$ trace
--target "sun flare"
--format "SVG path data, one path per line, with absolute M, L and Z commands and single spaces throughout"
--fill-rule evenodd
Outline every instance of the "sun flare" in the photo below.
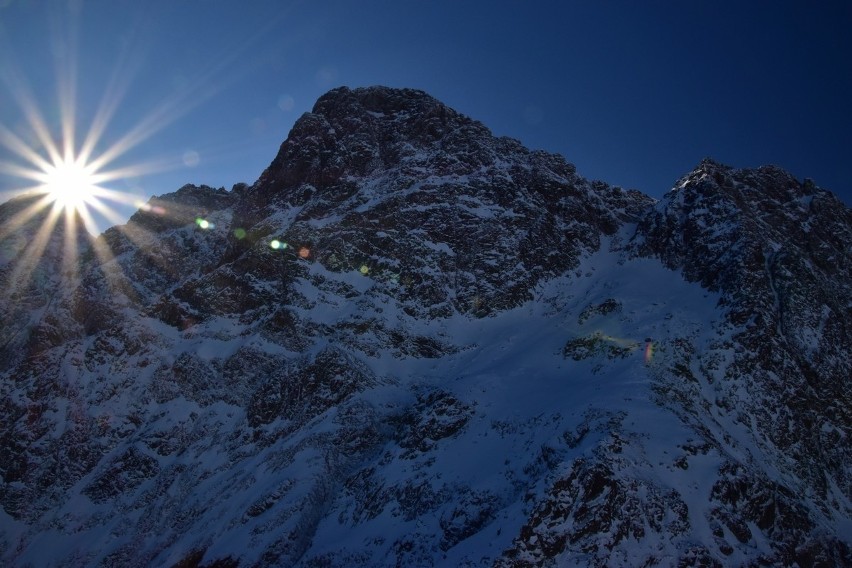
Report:
M 43 177 L 44 189 L 54 203 L 63 209 L 71 209 L 79 211 L 92 204 L 94 199 L 101 190 L 97 185 L 100 178 L 91 165 L 87 165 L 78 159 L 65 159 L 45 169 Z
M 77 278 L 82 250 L 92 252 L 105 267 L 112 260 L 112 250 L 94 237 L 111 226 L 132 242 L 147 243 L 146 228 L 127 223 L 127 215 L 138 208 L 152 215 L 170 216 L 174 212 L 167 206 L 145 204 L 144 176 L 194 165 L 199 159 L 196 151 L 181 156 L 163 155 L 142 161 L 133 156 L 150 154 L 141 145 L 223 88 L 214 80 L 234 62 L 233 56 L 221 58 L 187 78 L 188 89 L 166 90 L 149 112 L 141 114 L 136 121 L 121 120 L 122 128 L 112 122 L 130 88 L 132 76 L 145 60 L 146 46 L 131 40 L 117 55 L 115 70 L 106 76 L 99 101 L 78 96 L 78 85 L 84 83 L 79 71 L 80 9 L 73 3 L 57 3 L 56 21 L 47 37 L 54 62 L 55 100 L 51 99 L 42 79 L 35 86 L 15 60 L 14 51 L 6 45 L 6 36 L 0 28 L 0 100 L 3 110 L 16 106 L 12 113 L 0 112 L 0 203 L 20 199 L 0 216 L 0 307 L 15 305 L 18 293 L 35 280 L 41 259 L 62 258 L 61 278 Z M 201 218 L 198 228 L 211 230 L 215 225 Z M 85 89 L 89 97 L 97 91 Z

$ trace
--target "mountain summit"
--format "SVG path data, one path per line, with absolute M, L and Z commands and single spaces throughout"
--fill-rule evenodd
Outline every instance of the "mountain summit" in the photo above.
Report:
M 230 191 L 190 185 L 152 200 L 124 226 L 111 228 L 79 254 L 73 270 L 50 270 L 27 284 L 29 302 L 3 295 L 0 358 L 0 558 L 9 566 L 595 566 L 852 565 L 852 385 L 852 248 L 852 213 L 832 194 L 774 167 L 736 170 L 706 159 L 660 200 L 581 177 L 561 156 L 526 149 L 420 91 L 373 87 L 331 90 L 297 121 L 272 163 L 253 185 L 238 184 Z M 24 257 L 20 235 L 0 229 L 0 284 L 9 289 Z M 56 266 L 60 257 L 48 242 L 42 266 Z M 0 205 L 0 221 L 14 216 L 18 203 Z

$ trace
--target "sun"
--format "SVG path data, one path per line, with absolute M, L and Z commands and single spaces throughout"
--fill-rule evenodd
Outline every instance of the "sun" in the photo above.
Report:
M 102 190 L 97 184 L 103 177 L 98 175 L 93 166 L 85 164 L 81 159 L 67 158 L 44 168 L 42 178 L 44 190 L 57 207 L 68 210 L 82 211 L 93 203 Z

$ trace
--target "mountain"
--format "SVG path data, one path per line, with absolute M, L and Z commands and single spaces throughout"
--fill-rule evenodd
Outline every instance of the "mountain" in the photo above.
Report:
M 0 352 L 0 558 L 9 566 L 606 566 L 852 566 L 852 289 L 852 212 L 832 194 L 775 167 L 737 170 L 705 159 L 660 200 L 583 178 L 560 156 L 527 149 L 419 91 L 374 87 L 331 90 L 298 120 L 273 161 L 254 184 L 224 190 L 190 185 L 150 201 L 123 226 L 115 227 L 71 254 L 63 236 L 46 234 L 36 270 L 26 247 L 42 223 L 0 230 L 3 340 Z M 26 204 L 14 200 L 0 207 L 4 228 Z

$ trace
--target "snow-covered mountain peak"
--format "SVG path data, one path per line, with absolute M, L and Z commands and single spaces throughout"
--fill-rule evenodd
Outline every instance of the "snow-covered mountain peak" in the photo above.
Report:
M 332 90 L 298 121 L 271 164 L 254 185 L 225 190 L 190 185 L 152 200 L 124 226 L 109 229 L 81 259 L 77 275 L 53 293 L 50 281 L 33 281 L 31 303 L 4 304 L 0 357 L 0 559 L 9 566 L 595 566 L 852 565 L 852 485 L 848 457 L 852 452 L 850 212 L 830 194 L 772 167 L 741 171 L 705 160 L 661 200 L 584 179 L 564 159 L 500 137 L 420 91 L 372 87 Z M 19 233 L 6 229 L 0 247 L 10 246 Z
M 347 181 L 381 173 L 392 173 L 401 178 L 434 176 L 438 177 L 480 175 L 488 171 L 508 176 L 508 166 L 522 166 L 527 169 L 547 168 L 567 180 L 574 176 L 574 168 L 560 157 L 542 152 L 531 153 L 514 140 L 494 137 L 484 125 L 459 113 L 421 91 L 380 87 L 353 89 L 343 87 L 331 91 L 319 99 L 312 112 L 304 115 L 297 121 L 275 159 L 253 189 L 265 193 L 288 193 L 287 200 L 297 202 L 317 191 L 336 199 Z M 404 178 L 397 181 L 398 189 L 405 189 Z
M 807 179 L 802 182 L 779 166 L 765 165 L 758 168 L 735 168 L 720 163 L 710 158 L 705 158 L 691 172 L 684 176 L 675 184 L 667 198 L 671 200 L 694 202 L 700 199 L 712 199 L 716 196 L 735 202 L 736 206 L 742 209 L 758 209 L 762 207 L 771 208 L 777 206 L 785 207 L 790 202 L 807 205 L 811 196 L 818 194 L 830 194 L 815 185 L 812 180 Z

